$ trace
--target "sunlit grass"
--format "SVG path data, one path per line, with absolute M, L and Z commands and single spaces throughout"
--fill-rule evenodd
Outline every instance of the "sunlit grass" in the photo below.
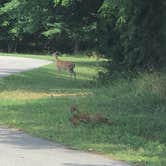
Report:
M 41 68 L 0 79 L 0 124 L 3 124 L 21 129 L 33 135 L 38 136 L 57 142 L 64 144 L 73 148 L 104 154 L 112 158 L 148 166 L 162 166 L 166 165 L 166 81 L 166 77 L 165 72 L 143 73 L 135 80 L 129 81 L 121 79 L 112 82 L 111 86 L 97 88 L 93 84 L 89 87 L 89 82 L 98 71 L 103 70 L 100 66 L 100 61 L 98 62 L 94 59 L 90 59 L 87 57 L 73 57 L 65 55 L 59 58 L 74 61 L 76 64 L 77 79 L 72 79 L 66 71 L 58 72 L 55 67 L 54 63 Z M 99 113 L 109 118 L 114 123 L 110 126 L 102 123 L 95 123 L 81 124 L 74 126 L 69 122 L 70 115 L 70 107 L 76 104 L 81 112 L 87 112 L 93 115 Z M 51 56 L 43 57 L 45 56 L 18 55 L 29 57 L 47 59 L 54 61 Z
M 84 92 L 72 93 L 49 93 L 28 91 L 17 90 L 15 91 L 4 91 L 0 93 L 0 98 L 7 99 L 25 100 L 39 99 L 51 97 L 66 97 L 79 96 L 77 97 L 83 96 L 83 97 L 91 94 L 89 93 Z

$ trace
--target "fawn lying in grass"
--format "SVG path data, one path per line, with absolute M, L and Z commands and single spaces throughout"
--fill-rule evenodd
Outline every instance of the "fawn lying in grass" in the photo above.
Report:
M 75 63 L 68 61 L 63 61 L 58 59 L 57 51 L 56 53 L 55 51 L 52 55 L 55 57 L 57 69 L 59 70 L 64 69 L 62 70 L 67 70 L 71 75 L 72 76 L 73 75 L 76 79 L 76 74 L 74 70 L 75 66 Z
M 109 119 L 100 114 L 97 114 L 93 116 L 87 113 L 81 113 L 76 106 L 72 106 L 70 109 L 70 111 L 72 114 L 72 115 L 69 120 L 70 120 L 73 125 L 77 125 L 82 122 L 83 123 L 96 122 L 94 123 L 99 122 L 100 122 L 104 123 L 108 125 L 112 125 L 112 121 Z

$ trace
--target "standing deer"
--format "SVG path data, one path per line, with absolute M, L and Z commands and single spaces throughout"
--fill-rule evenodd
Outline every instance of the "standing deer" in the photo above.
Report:
M 76 74 L 74 70 L 75 66 L 75 63 L 68 61 L 63 61 L 58 59 L 57 51 L 56 53 L 55 51 L 52 55 L 55 57 L 56 63 L 55 61 L 57 69 L 59 70 L 64 69 L 62 70 L 67 70 L 71 75 L 72 76 L 73 75 L 76 79 Z

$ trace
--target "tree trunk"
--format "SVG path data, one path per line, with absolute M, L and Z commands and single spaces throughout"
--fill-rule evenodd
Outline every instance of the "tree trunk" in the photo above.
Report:
M 17 42 L 15 42 L 14 47 L 14 51 L 16 54 L 17 50 Z
M 79 41 L 80 40 L 76 39 L 74 41 L 74 54 L 78 54 L 79 50 Z
M 9 54 L 12 50 L 12 45 L 9 41 L 8 46 L 8 52 Z

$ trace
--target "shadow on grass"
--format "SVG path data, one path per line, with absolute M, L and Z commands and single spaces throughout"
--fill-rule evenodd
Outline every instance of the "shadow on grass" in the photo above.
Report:
M 99 65 L 103 63 L 101 62 L 92 61 L 86 62 L 88 61 L 84 62 L 86 61 L 80 62 L 81 61 L 77 62 L 76 63 L 76 67 L 78 65 L 79 66 L 90 67 L 97 66 L 101 66 Z
M 69 121 L 70 113 L 70 107 L 76 100 L 71 97 L 65 97 L 59 98 L 53 97 L 45 99 L 35 100 L 31 102 L 21 102 L 13 105 L 7 104 L 0 107 L 0 123 L 6 124 L 20 128 L 35 135 L 40 136 L 52 140 L 56 140 L 64 143 L 71 144 L 75 144 L 75 138 L 78 139 L 76 144 L 80 142 L 81 144 L 94 145 L 95 148 L 99 149 L 108 153 L 121 151 L 125 152 L 128 147 L 135 149 L 136 152 L 143 144 L 147 142 L 145 136 L 136 132 L 132 126 L 136 126 L 139 121 L 147 121 L 140 116 L 135 115 L 135 118 L 124 114 L 122 116 L 117 114 L 118 118 L 118 122 L 114 125 L 110 126 L 99 124 L 95 125 L 87 124 L 82 124 L 77 127 L 73 127 Z M 158 144 L 164 138 L 154 138 L 150 137 L 152 138 L 148 138 L 149 144 L 146 148 L 151 148 L 150 141 L 157 142 L 157 144 L 151 145 L 158 149 Z M 147 126 L 147 129 L 143 126 L 145 125 L 143 124 L 139 126 L 140 130 L 150 130 L 152 129 L 157 130 L 157 128 L 163 126 Z M 82 99 L 78 102 L 82 104 Z M 113 147 L 111 144 L 117 145 Z M 125 120 L 126 124 L 123 124 Z M 137 142 L 134 141 L 137 140 Z
M 137 126 L 138 121 L 144 121 L 141 116 L 131 118 L 130 116 L 124 114 L 121 116 L 117 114 L 118 121 L 119 122 L 111 126 L 99 124 L 95 125 L 87 124 L 81 124 L 75 127 L 70 123 L 69 119 L 71 115 L 69 110 L 71 105 L 76 100 L 71 97 L 66 97 L 58 98 L 54 97 L 50 98 L 37 100 L 26 102 L 22 102 L 16 103 L 12 105 L 9 103 L 0 106 L 0 123 L 4 124 L 21 129 L 35 136 L 41 137 L 46 139 L 64 144 L 81 149 L 87 150 L 87 149 L 91 148 L 98 152 L 113 156 L 117 154 L 123 157 L 120 159 L 124 159 L 130 161 L 138 161 L 140 158 L 144 161 L 148 161 L 156 157 L 157 157 L 164 161 L 164 151 L 163 147 L 162 140 L 150 137 L 151 138 L 146 139 L 144 135 L 137 133 L 133 127 L 133 126 Z M 13 137 L 9 139 L 3 139 L 3 143 L 15 145 L 19 146 L 19 148 L 28 149 L 37 149 L 42 148 L 44 149 L 51 148 L 49 144 L 46 144 L 42 146 L 35 145 L 28 142 L 26 144 L 19 142 L 24 140 L 23 137 L 18 137 L 13 135 Z M 144 130 L 144 122 L 140 127 L 139 125 L 140 130 Z M 0 136 L 8 138 L 10 135 L 5 134 Z M 157 130 L 158 126 L 153 126 L 153 130 Z M 149 128 L 146 130 L 151 130 L 151 126 L 146 126 Z M 124 123 L 125 118 L 127 123 L 125 125 Z M 81 105 L 82 100 L 78 101 Z M 84 105 L 86 102 L 83 101 Z M 113 116 L 111 112 L 109 113 Z
M 32 71 L 25 72 L 18 75 L 14 75 L 4 78 L 0 80 L 0 89 L 1 93 L 5 88 L 5 91 L 22 90 L 32 91 L 39 92 L 48 92 L 61 91 L 59 92 L 68 91 L 72 91 L 72 93 L 75 89 L 76 91 L 81 89 L 87 84 L 88 80 L 84 79 L 80 79 L 79 75 L 77 79 L 71 78 L 70 74 L 67 72 L 62 71 L 58 71 L 53 68 L 51 68 L 47 67 L 49 68 L 44 68 L 36 69 Z M 85 78 L 89 75 L 84 73 L 80 75 L 84 77 Z

